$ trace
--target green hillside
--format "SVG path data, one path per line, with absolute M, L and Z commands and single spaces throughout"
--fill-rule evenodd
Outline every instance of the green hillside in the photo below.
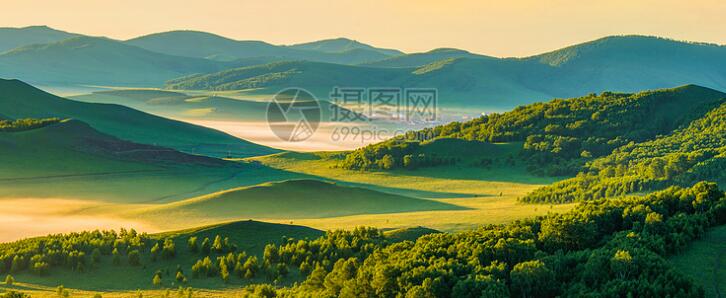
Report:
M 464 208 L 434 201 L 389 194 L 358 187 L 343 186 L 332 183 L 315 180 L 288 180 L 232 189 L 206 195 L 199 197 L 150 208 L 141 212 L 139 216 L 145 217 L 166 216 L 174 216 L 187 218 L 201 216 L 206 218 L 231 219 L 251 218 L 270 219 L 318 218 L 362 214 L 434 210 L 455 210 Z
M 0 272 L 7 273 L 12 269 L 4 265 L 10 255 L 10 266 L 13 262 L 13 255 L 28 254 L 28 259 L 24 260 L 22 265 L 17 265 L 12 273 L 18 281 L 52 287 L 60 285 L 70 288 L 93 290 L 131 290 L 152 288 L 151 279 L 157 271 L 162 270 L 163 285 L 172 288 L 176 285 L 192 286 L 196 288 L 224 288 L 228 286 L 220 279 L 193 278 L 191 268 L 197 260 L 209 255 L 213 258 L 233 253 L 236 262 L 237 253 L 244 253 L 241 262 L 245 263 L 248 256 L 262 260 L 264 245 L 271 244 L 281 245 L 287 239 L 314 239 L 324 235 L 322 231 L 300 226 L 267 223 L 252 221 L 240 221 L 150 235 L 139 233 L 133 230 L 83 232 L 26 239 L 11 243 L 0 244 L 0 253 L 3 257 L 0 263 Z M 154 245 L 166 241 L 174 244 L 173 256 L 159 254 L 154 258 L 150 252 Z M 200 247 L 205 238 L 212 244 L 216 237 L 227 239 L 226 244 L 218 250 L 214 249 L 207 253 L 202 252 Z M 187 283 L 182 283 L 174 279 L 178 265 L 187 277 Z M 198 252 L 191 251 L 187 244 L 190 237 L 197 237 Z M 138 250 L 139 264 L 129 263 L 129 253 Z M 258 277 L 244 280 L 244 282 L 262 282 L 266 279 L 262 271 Z M 37 254 L 46 256 L 44 261 L 29 258 Z M 43 263 L 48 266 L 40 273 L 36 263 Z M 118 253 L 119 263 L 114 262 L 114 248 Z M 96 248 L 99 252 L 96 261 L 93 252 Z M 55 247 L 57 252 L 48 251 Z
M 453 50 L 440 50 L 427 53 L 405 55 L 359 66 L 334 66 L 318 63 L 278 63 L 172 80 L 166 87 L 180 89 L 236 90 L 251 88 L 264 88 L 256 92 L 273 93 L 281 87 L 295 86 L 315 91 L 317 96 L 325 98 L 333 86 L 376 86 L 437 88 L 439 92 L 439 106 L 497 110 L 510 109 L 519 105 L 555 98 L 571 97 L 594 92 L 614 91 L 621 92 L 635 92 L 648 89 L 667 88 L 688 84 L 695 84 L 719 90 L 726 90 L 726 47 L 708 44 L 689 43 L 644 36 L 620 36 L 606 38 L 577 45 L 542 55 L 519 59 L 486 57 Z
M 0 54 L 0 77 L 15 78 L 26 81 L 59 84 L 89 84 L 112 85 L 158 86 L 169 79 L 191 74 L 218 71 L 226 67 L 225 63 L 196 58 L 174 56 L 153 52 L 105 38 L 79 36 L 52 43 L 31 45 L 14 49 Z
M 42 44 L 51 43 L 78 36 L 77 34 L 71 33 L 53 29 L 46 26 L 28 26 L 30 27 L 16 28 L 0 28 L 0 53 L 19 47 L 35 44 Z
M 237 59 L 262 58 L 277 60 L 303 60 L 347 64 L 355 64 L 383 59 L 400 53 L 394 50 L 380 49 L 352 41 L 338 40 L 327 40 L 291 46 L 279 46 L 260 41 L 240 41 L 205 32 L 193 31 L 170 31 L 138 37 L 124 42 L 127 44 L 140 47 L 151 51 L 173 55 L 228 61 L 232 61 Z
M 701 118 L 695 120 L 687 127 L 650 141 L 639 143 L 631 143 L 617 149 L 607 156 L 595 160 L 588 164 L 577 177 L 555 183 L 536 190 L 521 199 L 527 202 L 566 202 L 587 200 L 664 188 L 671 185 L 689 185 L 697 181 L 707 180 L 726 185 L 726 102 L 724 102 Z
M 448 156 L 459 156 L 468 163 L 489 162 L 512 157 L 492 155 L 485 150 L 478 150 L 484 154 L 457 152 L 462 147 L 483 146 L 474 141 L 469 145 L 432 147 L 437 150 L 424 150 L 430 141 L 419 143 L 420 135 L 432 139 L 457 139 L 492 143 L 507 142 L 524 142 L 516 159 L 525 163 L 532 172 L 549 175 L 573 175 L 579 172 L 585 163 L 597 157 L 608 155 L 616 148 L 632 142 L 643 142 L 668 133 L 701 117 L 726 98 L 726 94 L 711 89 L 690 85 L 677 88 L 642 92 L 633 94 L 605 92 L 599 95 L 592 94 L 587 96 L 563 100 L 559 99 L 520 107 L 505 113 L 488 115 L 463 123 L 456 122 L 427 129 L 353 151 L 347 155 L 341 166 L 350 169 L 405 168 L 417 163 L 428 166 L 449 163 L 450 159 L 441 159 Z M 389 167 L 381 167 L 384 159 L 388 160 Z M 488 162 L 482 158 L 495 159 Z
M 238 139 L 221 132 L 182 122 L 170 120 L 117 105 L 85 103 L 64 99 L 44 92 L 17 80 L 0 80 L 0 113 L 12 118 L 48 118 L 52 117 L 77 119 L 87 123 L 101 132 L 126 140 L 140 143 L 172 148 L 181 151 L 219 157 L 234 156 L 240 157 L 271 154 L 276 150 Z
M 669 259 L 679 271 L 687 275 L 704 288 L 705 292 L 705 297 L 722 297 L 726 290 L 726 224 L 712 229 L 706 233 L 702 238 L 692 243 L 681 253 L 673 256 Z
M 0 163 L 4 165 L 0 170 L 0 197 L 10 199 L 41 198 L 74 200 L 77 206 L 83 205 L 78 200 L 84 200 L 92 204 L 117 203 L 134 203 L 178 200 L 242 185 L 256 184 L 271 179 L 290 178 L 287 174 L 260 166 L 227 161 L 203 156 L 186 154 L 167 148 L 128 142 L 100 132 L 78 120 L 39 119 L 23 119 L 14 121 L 0 121 Z M 117 215 L 119 209 L 111 209 L 111 216 Z M 80 212 L 70 204 L 69 212 Z M 12 209 L 12 202 L 7 202 L 5 206 Z
M 200 166 L 222 166 L 229 164 L 221 160 L 199 156 L 189 155 L 165 148 L 128 142 L 100 133 L 84 123 L 76 120 L 69 120 L 41 127 L 12 132 L 0 132 L 0 141 L 3 145 L 0 149 L 0 158 L 4 166 L 0 172 L 0 178 L 18 179 L 42 176 L 46 177 L 72 175 L 80 176 L 109 173 L 155 171 L 169 165 Z
M 695 84 L 720 90 L 726 90 L 726 57 L 726 46 L 701 43 L 682 42 L 663 38 L 631 35 L 632 36 L 612 36 L 558 50 L 524 59 L 526 61 L 534 61 L 553 66 L 551 74 L 558 84 L 552 84 L 554 80 L 546 82 L 541 88 L 559 96 L 575 96 L 574 90 L 597 92 L 606 90 L 629 91 L 660 88 L 686 84 Z

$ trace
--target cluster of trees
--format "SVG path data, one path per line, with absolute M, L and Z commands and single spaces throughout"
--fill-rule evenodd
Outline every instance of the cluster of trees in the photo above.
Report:
M 190 251 L 194 253 L 201 253 L 205 255 L 209 255 L 212 251 L 216 253 L 221 254 L 228 252 L 235 252 L 238 248 L 236 244 L 231 243 L 229 237 L 223 237 L 219 235 L 215 235 L 214 240 L 210 242 L 210 238 L 205 237 L 200 244 L 197 236 L 192 236 L 187 239 L 187 244 Z
M 265 263 L 293 265 L 316 264 L 312 271 L 300 270 L 306 277 L 305 281 L 292 287 L 277 289 L 269 284 L 255 285 L 245 288 L 249 294 L 265 297 L 482 297 L 602 297 L 703 297 L 703 290 L 673 269 L 663 257 L 685 248 L 690 241 L 699 237 L 709 226 L 726 224 L 726 198 L 716 184 L 701 182 L 690 188 L 673 187 L 645 196 L 584 202 L 568 213 L 554 214 L 504 225 L 490 225 L 471 231 L 452 234 L 437 233 L 423 236 L 415 242 L 407 241 L 391 244 L 380 238 L 375 230 L 369 230 L 362 234 L 335 232 L 313 241 L 297 241 L 266 249 Z
M 295 240 L 287 237 L 282 245 L 269 244 L 265 246 L 261 261 L 257 256 L 248 256 L 245 252 L 221 254 L 216 254 L 216 258 L 209 255 L 197 260 L 192 267 L 193 278 L 218 277 L 229 283 L 231 276 L 249 280 L 262 277 L 271 282 L 278 283 L 288 276 L 291 271 L 296 271 L 303 275 L 307 275 L 316 272 L 325 272 L 333 269 L 334 264 L 339 260 L 353 257 L 365 258 L 377 248 L 385 246 L 388 242 L 382 232 L 378 229 L 361 227 L 348 231 L 339 230 L 327 232 L 325 236 L 312 240 Z
M 631 143 L 616 149 L 609 155 L 595 160 L 588 164 L 581 173 L 574 177 L 534 191 L 521 199 L 521 201 L 539 203 L 559 203 L 611 197 L 631 193 L 649 191 L 673 185 L 687 186 L 701 180 L 708 180 L 726 182 L 726 116 L 726 103 L 712 110 L 703 117 L 692 122 L 689 126 L 654 140 L 640 143 Z
M 347 154 L 338 164 L 338 166 L 345 169 L 366 170 L 378 169 L 382 170 L 401 169 L 414 169 L 422 167 L 427 167 L 456 164 L 457 158 L 444 155 L 444 154 L 429 154 L 420 152 L 422 144 L 416 141 L 411 141 L 404 138 L 397 138 L 390 141 L 370 145 L 360 149 L 355 150 Z
M 556 176 L 573 175 L 579 172 L 584 164 L 592 159 L 610 154 L 614 149 L 632 142 L 637 143 L 653 139 L 660 135 L 666 134 L 700 117 L 720 99 L 709 91 L 696 87 L 688 86 L 676 89 L 652 91 L 633 94 L 619 94 L 607 92 L 597 95 L 593 94 L 583 97 L 564 100 L 559 99 L 544 103 L 537 103 L 519 107 L 507 113 L 486 115 L 467 122 L 455 122 L 411 133 L 413 135 L 426 135 L 435 139 L 452 138 L 490 142 L 524 142 L 520 158 L 525 161 L 530 171 L 537 174 Z M 388 165 L 405 168 L 403 159 L 405 155 L 416 156 L 421 153 L 421 143 L 405 135 L 382 143 L 371 145 L 348 154 L 340 164 L 345 169 L 386 169 Z M 433 161 L 420 166 L 434 166 L 439 164 Z
M 230 242 L 229 238 L 216 235 L 213 241 L 205 237 L 199 245 L 197 236 L 189 237 L 187 241 L 190 252 L 203 255 L 204 257 L 197 260 L 191 267 L 192 277 L 197 278 L 202 278 L 219 276 L 225 283 L 229 282 L 231 277 L 234 276 L 245 279 L 252 279 L 258 276 L 259 272 L 264 268 L 259 264 L 257 256 L 248 256 L 244 251 L 237 253 L 238 247 Z M 177 280 L 186 278 L 182 272 L 177 272 Z
M 27 118 L 29 119 L 5 120 L 0 119 L 0 132 L 14 132 L 30 130 L 39 128 L 58 123 L 62 120 L 58 118 L 37 119 Z
M 30 271 L 39 275 L 49 274 L 51 269 L 57 267 L 63 267 L 80 272 L 87 271 L 100 262 L 101 256 L 112 256 L 115 264 L 121 263 L 122 256 L 126 255 L 129 263 L 137 266 L 139 262 L 139 251 L 153 242 L 146 234 L 139 234 L 134 229 L 129 230 L 121 229 L 118 233 L 114 231 L 97 231 L 51 235 L 44 237 L 27 239 L 9 243 L 0 244 L 0 274 L 15 273 L 25 271 Z

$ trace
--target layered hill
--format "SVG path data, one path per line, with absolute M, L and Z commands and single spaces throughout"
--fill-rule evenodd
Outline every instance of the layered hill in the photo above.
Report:
M 61 98 L 42 91 L 20 81 L 14 80 L 0 80 L 0 113 L 7 117 L 15 119 L 24 118 L 49 118 L 53 117 L 77 119 L 87 123 L 100 132 L 117 137 L 121 139 L 138 143 L 162 146 L 182 151 L 219 157 L 234 156 L 241 157 L 270 154 L 277 150 L 247 142 L 218 131 L 178 121 L 171 120 L 152 115 L 122 106 L 109 104 L 85 103 Z
M 50 28 L 46 26 L 28 26 L 30 27 L 16 28 L 0 28 L 0 53 L 19 47 L 36 44 L 43 44 L 57 42 L 66 39 L 78 36 L 78 34 L 70 33 Z
M 456 210 L 462 207 L 434 201 L 414 198 L 380 192 L 364 188 L 337 185 L 337 184 L 315 180 L 287 180 L 287 181 L 267 183 L 249 187 L 244 187 L 227 190 L 199 197 L 150 208 L 141 212 L 140 216 L 182 216 L 189 217 L 212 216 L 216 218 L 236 219 L 245 218 L 282 219 L 305 218 L 315 218 L 363 214 L 388 213 L 433 210 Z
M 99 91 L 88 94 L 68 97 L 71 99 L 84 102 L 118 104 L 165 117 L 176 119 L 214 120 L 221 121 L 255 121 L 262 122 L 267 121 L 268 102 L 255 100 L 248 100 L 210 95 L 188 95 L 184 93 L 151 89 L 122 89 L 120 90 Z M 332 119 L 334 110 L 341 111 L 346 109 L 326 101 L 322 100 L 317 102 L 320 106 L 321 119 Z
M 217 71 L 228 67 L 223 63 L 206 59 L 175 56 L 150 51 L 105 38 L 79 36 L 51 43 L 30 45 L 13 49 L 0 54 L 0 76 L 8 78 L 17 78 L 26 81 L 60 84 L 74 83 L 79 84 L 104 84 L 150 86 L 157 86 L 169 79 L 191 74 Z
M 577 45 L 542 55 L 518 59 L 510 58 L 502 59 L 476 55 L 454 50 L 443 50 L 420 54 L 412 54 L 391 58 L 361 66 L 334 67 L 328 64 L 299 62 L 293 63 L 278 63 L 231 70 L 202 76 L 196 76 L 170 81 L 167 88 L 202 88 L 212 90 L 223 90 L 253 88 L 269 88 L 268 93 L 282 86 L 294 86 L 317 90 L 329 90 L 335 86 L 381 86 L 438 88 L 441 106 L 482 107 L 508 109 L 523 104 L 554 98 L 570 97 L 588 93 L 608 91 L 633 92 L 647 89 L 668 88 L 688 84 L 695 84 L 720 90 L 726 90 L 726 47 L 717 45 L 683 42 L 654 37 L 638 36 L 615 36 Z M 318 96 L 325 97 L 327 93 L 319 92 Z
M 222 160 L 194 155 L 189 155 L 167 148 L 147 145 L 124 141 L 97 131 L 87 124 L 77 120 L 66 120 L 64 121 L 38 121 L 40 125 L 7 131 L 0 130 L 0 163 L 4 164 L 0 172 L 0 180 L 45 177 L 77 176 L 116 173 L 151 172 L 159 170 L 167 166 L 199 166 L 220 167 L 230 164 Z
M 181 56 L 228 61 L 240 59 L 259 58 L 266 57 L 273 60 L 304 60 L 348 64 L 354 64 L 378 60 L 401 54 L 397 51 L 377 48 L 347 39 L 341 39 L 327 40 L 290 46 L 279 46 L 260 41 L 243 41 L 235 40 L 209 33 L 196 31 L 170 31 L 142 36 L 126 41 L 127 44 L 140 47 L 155 52 Z

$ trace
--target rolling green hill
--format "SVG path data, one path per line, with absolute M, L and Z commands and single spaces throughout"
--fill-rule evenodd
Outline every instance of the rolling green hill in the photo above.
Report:
M 28 26 L 30 27 L 16 28 L 0 28 L 0 53 L 19 47 L 35 44 L 42 44 L 51 43 L 78 36 L 78 34 L 70 33 L 50 28 L 46 26 Z
M 10 132 L 0 132 L 0 163 L 4 164 L 0 172 L 0 179 L 18 179 L 34 177 L 50 177 L 95 175 L 109 173 L 151 172 L 160 170 L 167 166 L 204 166 L 217 167 L 230 164 L 222 160 L 186 154 L 166 148 L 128 142 L 100 133 L 84 123 L 76 120 L 67 120 L 42 127 Z
M 325 98 L 333 86 L 378 86 L 438 88 L 440 106 L 498 109 L 510 109 L 519 105 L 554 98 L 571 97 L 594 92 L 614 91 L 623 92 L 635 92 L 646 89 L 667 88 L 688 84 L 694 84 L 726 91 L 726 46 L 682 42 L 660 38 L 641 36 L 615 36 L 577 45 L 542 55 L 519 59 L 509 58 L 502 59 L 470 54 L 454 50 L 442 50 L 396 57 L 360 66 L 341 67 L 318 63 L 278 63 L 232 70 L 201 76 L 194 76 L 171 81 L 166 87 L 184 89 L 230 90 L 252 88 L 266 88 L 257 92 L 273 92 L 281 87 L 296 86 L 315 91 L 319 97 Z
M 394 50 L 380 49 L 350 40 L 345 39 L 327 40 L 290 46 L 279 46 L 260 41 L 239 41 L 209 33 L 196 31 L 170 31 L 142 36 L 126 41 L 127 44 L 137 46 L 151 51 L 173 55 L 229 61 L 239 59 L 262 58 L 274 60 L 303 60 L 347 64 L 355 64 L 383 59 L 401 53 Z
M 521 199 L 526 202 L 562 202 L 581 201 L 609 197 L 638 192 L 645 192 L 663 188 L 673 185 L 689 185 L 699 181 L 711 181 L 726 185 L 726 99 L 721 104 L 703 116 L 693 121 L 686 127 L 650 141 L 639 143 L 630 143 L 614 150 L 610 155 L 594 160 L 588 164 L 577 177 L 559 182 L 536 190 Z
M 130 204 L 125 208 L 130 208 L 132 203 L 147 203 L 179 200 L 243 185 L 257 184 L 272 179 L 284 179 L 290 175 L 260 166 L 183 153 L 167 148 L 125 141 L 98 131 L 82 121 L 50 119 L 32 121 L 25 118 L 9 124 L 0 121 L 0 163 L 4 164 L 0 169 L 0 197 L 7 200 L 4 206 L 13 210 L 13 199 L 50 199 L 51 209 L 69 207 L 68 212 L 74 214 L 87 210 L 79 206 L 100 206 L 106 204 Z M 99 217 L 107 218 L 112 217 L 120 210 L 115 206 Z M 90 221 L 97 213 L 92 212 L 86 219 Z M 18 206 L 27 206 L 28 202 L 17 202 Z M 45 219 L 53 219 L 52 210 Z M 67 205 L 56 200 L 68 200 Z
M 144 144 L 156 145 L 175 149 L 182 151 L 219 157 L 232 156 L 244 157 L 269 154 L 278 151 L 273 149 L 238 139 L 218 131 L 177 121 L 166 119 L 121 106 L 117 105 L 86 103 L 69 100 L 46 93 L 20 81 L 14 80 L 0 80 L 0 113 L 12 118 L 48 118 L 52 117 L 77 119 L 87 123 L 100 132 L 126 140 Z
M 0 76 L 8 78 L 16 78 L 26 81 L 59 84 L 73 83 L 78 84 L 157 86 L 169 79 L 191 74 L 218 71 L 226 67 L 225 63 L 196 58 L 173 56 L 146 50 L 109 39 L 103 38 L 79 36 L 52 43 L 31 45 L 18 48 L 0 54 Z
M 289 86 L 302 86 L 314 93 L 320 98 L 327 98 L 327 94 L 333 86 L 380 86 L 390 79 L 389 85 L 410 70 L 382 69 L 316 62 L 302 61 L 286 61 L 227 70 L 216 73 L 199 75 L 168 81 L 166 87 L 170 89 L 225 90 L 235 90 L 255 88 L 264 88 L 273 93 Z M 357 81 L 358 85 L 346 85 L 347 82 Z
M 687 84 L 695 84 L 724 91 L 726 91 L 726 46 L 702 43 L 682 42 L 663 38 L 644 36 L 612 36 L 523 59 L 527 61 L 534 61 L 553 66 L 552 74 L 556 79 L 540 86 L 543 90 L 562 96 L 575 96 L 584 92 L 572 93 L 572 91 L 598 92 L 606 90 L 629 91 L 661 88 Z M 551 84 L 556 80 L 557 84 Z
M 502 142 L 523 142 L 522 149 L 516 159 L 525 162 L 533 172 L 550 175 L 575 175 L 585 163 L 597 157 L 608 155 L 616 148 L 632 142 L 644 142 L 669 133 L 674 130 L 702 117 L 726 98 L 726 94 L 710 89 L 693 85 L 676 88 L 642 92 L 633 94 L 608 92 L 563 100 L 559 99 L 520 107 L 502 114 L 491 114 L 463 123 L 456 122 L 427 129 L 360 149 L 347 155 L 341 166 L 351 169 L 392 168 L 409 167 L 404 158 L 422 164 L 437 164 L 449 162 L 440 158 L 450 156 L 460 156 L 469 162 L 478 162 L 489 154 L 463 153 L 461 147 L 482 146 L 476 142 L 459 146 L 433 146 L 434 150 L 426 150 L 428 140 L 419 144 L 421 136 L 431 139 L 455 139 L 495 143 Z M 488 150 L 471 150 L 483 152 Z
M 287 181 L 267 183 L 254 186 L 237 188 L 150 208 L 141 212 L 138 216 L 181 216 L 186 218 L 200 216 L 222 219 L 233 219 L 250 218 L 273 219 L 316 218 L 375 213 L 392 213 L 412 211 L 466 209 L 461 207 L 429 200 L 419 199 L 380 192 L 358 187 L 343 186 L 332 183 L 315 180 L 287 180 Z

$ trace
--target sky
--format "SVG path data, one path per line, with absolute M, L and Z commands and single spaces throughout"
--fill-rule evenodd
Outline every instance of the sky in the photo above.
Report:
M 44 0 L 0 0 L 0 27 L 20 27 L 32 25 L 44 25 L 71 32 L 122 39 L 158 32 L 183 29 L 205 31 L 240 40 L 262 40 L 276 44 L 291 44 L 329 38 L 346 37 L 381 47 L 394 48 L 409 52 L 420 52 L 443 47 L 459 48 L 482 54 L 501 57 L 526 56 L 544 52 L 610 35 L 632 34 L 653 35 L 682 40 L 726 44 L 726 1 L 720 0 L 640 0 L 543 0 L 501 1 L 475 0 L 359 1 L 335 0 L 281 1 L 277 0 L 255 1 L 231 1 L 109 0 L 101 1 L 79 0 L 50 1 Z

